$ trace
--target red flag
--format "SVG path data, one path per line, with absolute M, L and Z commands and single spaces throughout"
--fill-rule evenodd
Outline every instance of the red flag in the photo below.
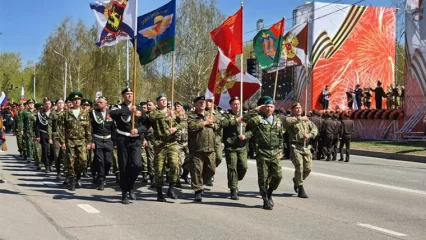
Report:
M 242 21 L 243 17 L 243 9 L 241 8 L 237 13 L 230 17 L 221 25 L 212 31 L 210 33 L 212 39 L 218 47 L 222 50 L 224 54 L 234 62 L 235 62 L 235 55 L 243 53 L 243 31 L 242 33 L 243 25 Z
M 270 27 L 269 30 L 278 38 L 279 36 L 283 36 L 284 30 L 284 26 L 285 22 L 284 18 L 278 22 Z
M 214 99 L 214 104 L 224 109 L 230 109 L 229 100 L 233 97 L 240 97 L 241 84 L 243 84 L 244 91 L 243 92 L 243 102 L 248 99 L 260 88 L 261 84 L 259 80 L 252 76 L 244 72 L 241 80 L 241 70 L 227 57 L 220 51 L 219 51 L 216 57 L 206 92 L 205 96 L 207 100 L 208 99 Z

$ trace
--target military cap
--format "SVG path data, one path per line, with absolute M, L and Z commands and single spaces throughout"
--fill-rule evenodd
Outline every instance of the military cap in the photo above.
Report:
M 81 101 L 81 105 L 89 104 L 91 107 L 92 105 L 93 104 L 91 100 L 86 98 L 83 98 Z
M 35 100 L 32 98 L 31 98 L 27 100 L 27 104 L 31 103 L 35 103 Z
M 379 80 L 377 83 L 378 86 L 381 86 L 382 84 L 381 80 L 380 82 Z
M 295 109 L 293 108 L 300 106 L 301 108 L 301 104 L 298 102 L 294 102 L 291 107 L 291 109 Z
M 266 104 L 264 105 L 269 104 L 275 104 L 275 102 L 272 98 L 268 97 L 270 98 L 266 98 L 263 104 Z
M 36 109 L 40 108 L 44 105 L 40 103 L 36 103 L 35 106 Z
M 140 102 L 140 106 L 147 105 L 147 102 Z
M 29 104 L 28 103 L 26 100 L 24 103 L 23 101 L 23 104 L 24 106 Z
M 156 97 L 156 101 L 159 101 L 162 97 L 166 97 L 166 94 L 164 93 L 162 93 Z
M 70 100 L 79 99 L 83 98 L 83 94 L 79 91 L 74 91 L 70 93 L 69 98 Z
M 149 102 L 153 102 L 153 101 L 149 99 L 145 102 L 148 104 Z
M 201 100 L 205 101 L 205 99 L 206 101 L 205 96 L 199 96 L 194 99 L 194 103 L 196 103 L 196 102 Z
M 183 107 L 183 104 L 181 102 L 177 101 L 174 103 L 174 106 L 179 105 Z
M 170 106 L 172 105 L 172 102 L 171 101 L 167 101 L 167 105 Z
M 58 100 L 52 99 L 51 100 L 52 105 L 55 105 L 57 101 Z
M 121 93 L 122 95 L 128 92 L 133 92 L 133 90 L 129 87 L 125 88 Z
M 229 101 L 229 105 L 230 104 L 234 101 L 236 100 L 240 100 L 238 96 L 234 96 L 236 97 L 232 97 Z
M 185 103 L 184 105 L 183 103 L 183 107 L 185 110 L 189 110 L 189 105 Z

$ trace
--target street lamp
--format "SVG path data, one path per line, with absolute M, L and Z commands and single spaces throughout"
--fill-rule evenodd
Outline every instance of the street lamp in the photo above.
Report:
M 56 51 L 54 51 L 54 53 L 64 58 L 65 60 L 65 69 L 64 84 L 64 101 L 66 98 L 66 87 L 67 71 L 67 58 L 63 55 L 60 53 Z

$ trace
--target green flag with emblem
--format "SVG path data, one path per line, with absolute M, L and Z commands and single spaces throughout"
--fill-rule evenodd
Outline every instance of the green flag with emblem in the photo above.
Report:
M 256 35 L 253 40 L 254 50 L 258 62 L 263 70 L 278 66 L 280 61 L 282 49 L 283 38 L 284 28 L 284 23 L 285 21 L 284 18 L 282 20 L 272 26 L 271 28 L 259 31 Z

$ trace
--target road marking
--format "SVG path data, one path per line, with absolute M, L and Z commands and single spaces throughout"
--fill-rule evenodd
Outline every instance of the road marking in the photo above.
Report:
M 360 180 L 349 178 L 337 176 L 326 174 L 314 172 L 311 172 L 311 175 L 314 175 L 329 178 L 334 179 L 351 182 L 360 184 L 373 186 L 378 187 L 406 192 L 424 195 L 426 195 L 426 191 L 424 191 L 394 186 L 383 184 L 371 182 Z M 294 171 L 294 168 L 282 167 L 283 170 Z M 257 163 L 254 161 L 249 161 L 250 163 L 255 164 Z
M 406 234 L 397 232 L 390 230 L 378 227 L 373 225 L 361 223 L 357 223 L 357 225 L 363 227 L 371 229 L 382 232 L 396 236 L 400 237 L 404 237 L 407 236 Z
M 81 208 L 87 212 L 88 213 L 99 213 L 101 212 L 90 205 L 88 204 L 77 204 L 77 206 Z
M 43 182 L 43 184 L 48 186 L 55 187 L 59 184 L 58 183 L 52 182 Z

